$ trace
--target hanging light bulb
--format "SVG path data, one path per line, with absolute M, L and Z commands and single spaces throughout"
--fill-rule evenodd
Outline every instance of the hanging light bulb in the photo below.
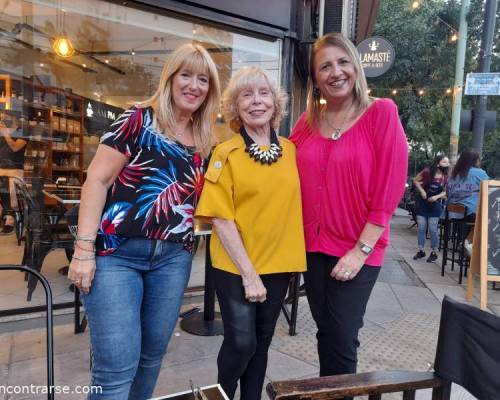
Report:
M 65 36 L 62 36 L 58 38 L 53 42 L 52 47 L 55 53 L 59 56 L 65 58 L 71 57 L 75 52 L 74 48 L 69 38 Z
M 453 42 L 457 41 L 458 40 L 458 36 L 457 33 L 453 33 L 451 37 L 450 36 L 450 41 Z
M 412 5 L 412 9 L 415 10 L 419 8 L 420 6 L 420 1 L 414 0 L 416 1 L 413 1 Z
M 399 92 L 395 89 L 393 91 L 392 89 L 392 94 L 395 95 Z

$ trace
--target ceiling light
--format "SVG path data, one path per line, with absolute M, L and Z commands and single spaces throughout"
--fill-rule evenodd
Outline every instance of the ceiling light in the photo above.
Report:
M 110 61 L 107 59 L 105 59 L 105 63 L 108 64 L 109 64 Z
M 53 43 L 52 47 L 55 53 L 59 56 L 65 58 L 71 57 L 74 53 L 75 51 L 70 39 L 65 36 L 64 36 L 57 38 Z
M 44 67 L 44 64 L 42 63 L 39 64 L 40 67 Z
M 88 66 L 84 63 L 83 62 L 82 67 L 86 68 Z

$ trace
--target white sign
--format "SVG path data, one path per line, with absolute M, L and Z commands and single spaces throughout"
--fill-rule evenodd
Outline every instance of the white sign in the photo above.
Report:
M 465 90 L 465 95 L 478 95 L 491 96 L 500 95 L 500 73 L 470 73 L 467 74 Z

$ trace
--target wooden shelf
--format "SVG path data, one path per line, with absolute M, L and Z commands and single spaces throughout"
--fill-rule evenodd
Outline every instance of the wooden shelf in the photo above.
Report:
M 78 167 L 60 167 L 52 166 L 52 171 L 63 172 L 80 172 L 80 168 Z
M 83 184 L 83 160 L 84 108 L 85 98 L 59 88 L 41 85 L 22 76 L 6 74 L 1 74 L 0 79 L 5 87 L 4 95 L 0 100 L 0 104 L 5 104 L 6 108 L 22 109 L 26 119 L 38 121 L 36 126 L 26 125 L 26 133 L 30 136 L 27 147 L 26 152 L 44 150 L 47 166 L 43 168 L 44 174 L 48 180 L 54 180 L 62 174 L 68 174 L 73 178 L 77 178 L 79 182 Z M 53 125 L 59 127 L 59 120 L 65 120 L 71 123 L 79 133 L 71 132 L 64 130 L 54 129 Z M 54 148 L 47 142 L 69 142 L 80 150 Z M 61 158 L 68 158 L 71 157 L 71 166 L 52 165 L 59 163 Z M 38 122 L 43 120 L 46 125 L 40 126 Z M 72 106 L 69 110 L 62 108 L 66 105 Z M 77 167 L 72 166 L 75 161 L 78 161 Z M 15 93 L 16 97 L 11 96 Z
M 52 149 L 52 152 L 55 153 L 62 153 L 75 154 L 79 154 L 83 153 L 81 151 L 71 150 L 56 149 Z

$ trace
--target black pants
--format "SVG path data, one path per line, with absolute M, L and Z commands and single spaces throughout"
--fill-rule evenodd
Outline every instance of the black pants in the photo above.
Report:
M 246 300 L 241 277 L 218 269 L 214 269 L 215 285 L 224 327 L 224 340 L 218 356 L 218 381 L 230 399 L 233 399 L 239 380 L 241 400 L 260 400 L 267 365 L 268 351 L 291 276 L 290 273 L 269 274 L 260 276 L 267 291 L 267 300 L 263 303 L 253 303 Z
M 356 276 L 351 280 L 343 282 L 335 279 L 329 275 L 339 258 L 321 253 L 307 253 L 307 271 L 304 275 L 307 296 L 312 314 L 317 326 L 317 342 L 320 365 L 320 376 L 355 373 L 357 365 L 358 332 L 363 325 L 363 320 L 368 300 L 379 273 L 380 268 L 364 265 Z

